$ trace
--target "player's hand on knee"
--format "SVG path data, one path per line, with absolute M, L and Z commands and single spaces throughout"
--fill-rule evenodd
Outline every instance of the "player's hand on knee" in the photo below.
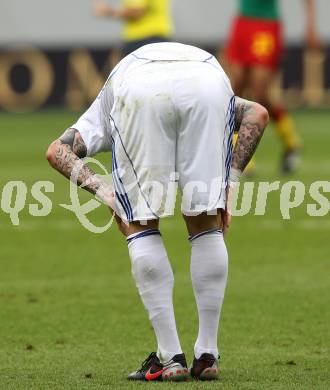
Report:
M 230 226 L 232 217 L 232 210 L 233 194 L 235 190 L 235 185 L 236 184 L 232 183 L 227 186 L 226 193 L 226 204 L 225 209 L 221 209 L 222 229 L 224 234 L 227 232 Z
M 114 208 L 110 207 L 109 208 L 109 209 L 115 220 L 118 227 L 118 228 L 122 234 L 126 237 L 129 235 L 129 223 L 123 220 L 119 215 Z
M 116 205 L 116 199 L 113 191 L 108 190 L 107 194 L 100 197 L 104 203 L 108 206 L 110 211 L 113 216 L 120 231 L 125 237 L 129 235 L 129 230 L 128 232 L 129 227 L 129 223 L 125 221 L 121 218 Z
M 224 233 L 225 235 L 229 228 L 231 223 L 231 219 L 232 217 L 229 211 L 224 209 L 221 209 L 221 217 L 222 227 L 223 235 Z

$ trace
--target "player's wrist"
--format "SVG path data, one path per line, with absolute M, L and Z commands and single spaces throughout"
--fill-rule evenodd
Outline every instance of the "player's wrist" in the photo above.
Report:
M 114 197 L 114 191 L 113 187 L 109 184 L 104 182 L 101 182 L 95 194 L 96 197 L 105 204 L 111 207 Z
M 228 181 L 229 186 L 232 187 L 236 187 L 239 183 L 242 175 L 242 171 L 238 169 L 236 169 L 232 167 L 230 170 Z

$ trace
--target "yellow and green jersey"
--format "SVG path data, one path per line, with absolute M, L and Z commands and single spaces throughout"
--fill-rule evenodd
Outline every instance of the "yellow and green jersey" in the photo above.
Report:
M 243 16 L 254 18 L 267 19 L 278 20 L 280 16 L 279 17 L 279 13 L 278 0 L 239 0 L 239 13 Z
M 147 11 L 140 19 L 132 21 L 126 21 L 123 34 L 125 41 L 132 41 L 145 39 L 154 36 L 158 36 L 166 38 L 170 37 L 172 33 L 172 26 L 170 14 L 170 0 L 122 0 L 124 6 L 128 8 L 139 7 L 146 7 Z

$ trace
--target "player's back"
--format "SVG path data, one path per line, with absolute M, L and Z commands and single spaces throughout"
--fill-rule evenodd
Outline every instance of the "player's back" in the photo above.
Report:
M 189 102 L 185 107 L 189 110 L 189 104 L 195 101 L 195 106 L 202 106 L 208 103 L 212 105 L 214 101 L 226 101 L 224 108 L 228 106 L 228 100 L 234 95 L 228 77 L 215 57 L 206 51 L 193 46 L 169 42 L 145 45 L 123 59 L 112 72 L 103 90 L 100 94 L 105 115 L 118 107 L 118 102 L 126 101 L 126 108 L 138 100 L 144 104 L 149 100 L 153 105 L 159 98 L 159 91 L 165 91 L 172 96 L 171 100 L 179 102 L 182 94 L 181 102 Z M 215 92 L 220 96 L 214 96 Z M 129 99 L 131 103 L 127 105 Z
M 135 51 L 133 54 L 136 58 L 142 58 L 153 61 L 199 61 L 204 62 L 213 57 L 211 54 L 206 51 L 196 47 L 175 42 L 164 42 L 162 43 L 157 43 L 146 45 Z
M 216 69 L 221 72 L 222 76 L 226 79 L 228 84 L 230 84 L 227 76 L 219 63 L 215 57 L 206 51 L 193 46 L 172 42 L 165 42 L 161 43 L 158 43 L 146 45 L 135 51 L 121 60 L 114 70 L 112 72 L 108 80 L 112 80 L 112 85 L 119 84 L 127 77 L 129 73 L 135 69 L 147 64 L 157 62 L 193 62 L 204 63 Z

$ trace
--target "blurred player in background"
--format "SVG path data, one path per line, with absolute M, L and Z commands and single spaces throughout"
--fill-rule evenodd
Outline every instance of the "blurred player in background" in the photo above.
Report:
M 226 50 L 226 55 L 229 66 L 229 73 L 233 88 L 236 94 L 240 96 L 244 95 L 244 90 L 248 87 L 254 100 L 259 102 L 267 108 L 274 123 L 276 131 L 281 140 L 283 147 L 282 172 L 294 172 L 299 166 L 299 150 L 301 145 L 292 120 L 284 106 L 275 104 L 269 99 L 269 89 L 281 61 L 283 49 L 282 24 L 280 17 L 278 0 L 239 0 L 239 9 L 238 14 L 233 23 L 230 36 Z M 313 48 L 319 48 L 320 45 L 315 26 L 315 0 L 304 0 L 306 12 L 306 44 Z
M 228 78 L 220 65 L 212 55 L 195 47 L 174 43 L 158 43 L 144 46 L 122 60 L 114 70 L 96 100 L 77 122 L 49 147 L 46 157 L 52 166 L 68 178 L 76 177 L 76 182 L 117 211 L 119 228 L 126 235 L 132 266 L 132 274 L 154 329 L 159 350 L 150 354 L 139 369 L 128 376 L 129 380 L 185 380 L 188 375 L 187 363 L 178 337 L 173 305 L 174 276 L 159 229 L 159 219 L 174 214 L 175 195 L 168 198 L 169 187 L 176 179 L 182 191 L 182 210 L 191 245 L 191 277 L 198 310 L 199 330 L 194 349 L 195 356 L 190 373 L 194 378 L 208 380 L 218 378 L 218 351 L 217 340 L 220 315 L 227 280 L 228 257 L 223 234 L 229 226 L 231 193 L 258 145 L 268 121 L 268 111 L 258 104 L 235 97 Z M 81 159 L 103 151 L 112 151 L 113 177 L 116 195 L 106 182 L 90 169 Z M 235 128 L 239 135 L 234 151 L 232 149 L 232 136 Z M 202 184 L 203 191 L 196 189 L 197 183 Z
M 94 12 L 97 16 L 123 20 L 124 24 L 123 38 L 124 44 L 122 51 L 123 58 L 124 57 L 144 45 L 159 42 L 170 41 L 173 28 L 170 13 L 170 4 L 171 0 L 122 0 L 122 7 L 114 7 L 103 0 L 94 0 Z

